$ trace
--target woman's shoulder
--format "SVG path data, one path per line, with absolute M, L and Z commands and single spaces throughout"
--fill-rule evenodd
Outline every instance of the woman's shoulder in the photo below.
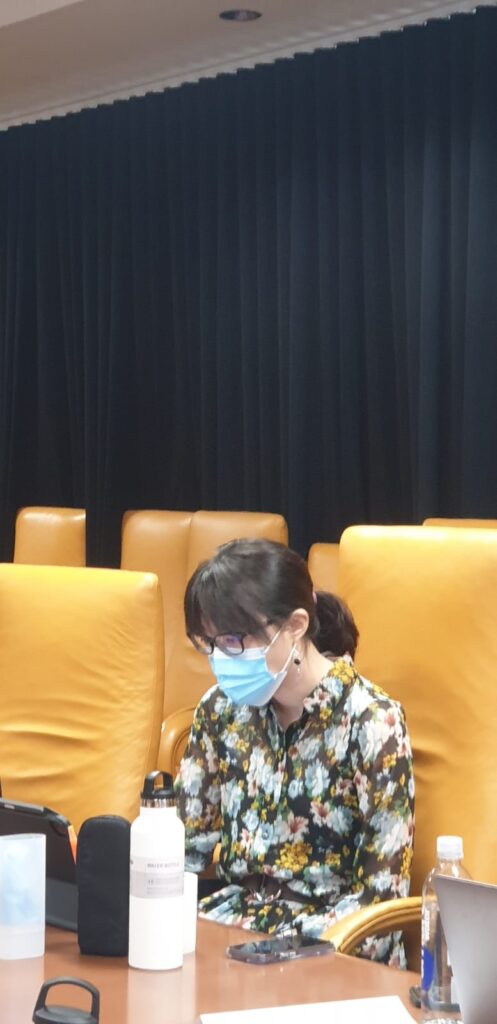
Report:
M 217 718 L 221 715 L 225 715 L 228 710 L 232 702 L 224 696 L 218 684 L 216 683 L 203 694 L 198 703 L 195 710 L 195 718 Z
M 359 673 L 350 656 L 346 655 L 334 662 L 330 675 L 348 684 L 345 697 L 345 710 L 356 719 L 364 715 L 378 713 L 382 715 L 392 712 L 396 717 L 404 714 L 402 705 L 388 694 L 383 688 Z
M 251 709 L 244 705 L 239 706 L 223 693 L 217 682 L 202 696 L 195 710 L 195 721 L 209 722 L 212 731 L 218 732 L 229 726 L 241 730 L 251 717 Z

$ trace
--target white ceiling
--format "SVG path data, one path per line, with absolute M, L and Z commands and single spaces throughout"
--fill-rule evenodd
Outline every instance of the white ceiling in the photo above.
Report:
M 0 127 L 139 94 L 260 62 L 369 34 L 434 17 L 473 9 L 475 0 L 244 0 L 264 15 L 252 23 L 231 23 L 218 19 L 221 9 L 237 6 L 236 0 L 53 0 L 0 0 Z M 497 0 L 483 0 L 483 4 L 495 4 Z

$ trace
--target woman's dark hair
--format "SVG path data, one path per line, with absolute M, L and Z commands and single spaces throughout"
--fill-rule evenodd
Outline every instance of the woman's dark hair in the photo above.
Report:
M 359 632 L 351 612 L 346 603 L 334 594 L 322 591 L 318 591 L 316 595 L 317 599 L 317 616 L 319 623 L 319 631 L 314 641 L 319 651 L 324 654 L 331 654 L 338 656 L 348 653 L 354 658 L 359 637 Z
M 188 582 L 184 602 L 186 629 L 189 635 L 200 636 L 212 629 L 217 633 L 231 633 L 244 632 L 257 636 L 266 636 L 265 627 L 269 622 L 280 626 L 296 608 L 304 608 L 309 616 L 308 636 L 321 652 L 339 655 L 349 652 L 353 656 L 357 644 L 358 634 L 352 615 L 344 603 L 336 596 L 322 592 L 315 595 L 306 562 L 295 552 L 279 543 L 261 539 L 232 541 L 221 546 L 211 559 L 200 564 Z

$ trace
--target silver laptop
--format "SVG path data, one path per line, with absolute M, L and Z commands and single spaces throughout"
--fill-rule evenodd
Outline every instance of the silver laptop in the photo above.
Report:
M 439 902 L 442 922 L 447 942 L 457 992 L 464 1024 L 497 1024 L 497 886 L 438 875 L 434 883 Z

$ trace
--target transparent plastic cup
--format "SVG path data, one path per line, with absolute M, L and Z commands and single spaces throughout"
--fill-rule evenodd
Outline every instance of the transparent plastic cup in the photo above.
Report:
M 185 872 L 184 877 L 184 898 L 183 921 L 183 954 L 194 952 L 196 945 L 197 910 L 198 894 L 198 874 L 191 872 Z
M 43 956 L 45 948 L 45 916 L 46 836 L 39 834 L 20 834 L 0 837 L 0 959 L 23 959 Z

